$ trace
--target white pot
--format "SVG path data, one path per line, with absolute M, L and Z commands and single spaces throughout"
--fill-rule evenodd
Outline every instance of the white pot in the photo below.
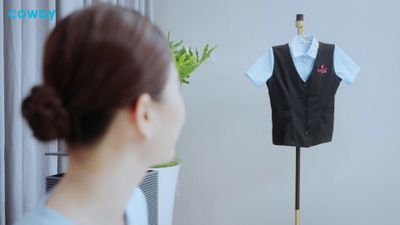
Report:
M 155 168 L 151 168 L 149 169 L 158 171 L 158 225 L 172 225 L 174 204 L 176 193 L 177 181 L 180 165 L 179 163 L 178 165 L 169 167 Z

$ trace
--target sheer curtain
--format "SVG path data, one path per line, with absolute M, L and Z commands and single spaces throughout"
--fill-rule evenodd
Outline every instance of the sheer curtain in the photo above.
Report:
M 57 140 L 44 144 L 33 138 L 31 130 L 21 116 L 20 108 L 23 97 L 27 95 L 33 85 L 41 82 L 41 65 L 43 45 L 46 37 L 57 21 L 64 17 L 73 11 L 98 2 L 106 2 L 125 7 L 136 9 L 153 20 L 152 9 L 153 0 L 57 0 L 53 1 L 33 0 L 5 0 L 0 3 L 0 225 L 11 225 L 22 216 L 24 212 L 30 209 L 36 204 L 38 199 L 44 195 L 44 181 L 46 176 L 60 172 L 60 162 L 55 156 L 45 156 L 44 152 L 55 152 L 61 150 L 62 146 Z M 42 19 L 9 19 L 8 14 L 9 10 L 23 10 L 21 9 L 56 10 L 56 20 Z

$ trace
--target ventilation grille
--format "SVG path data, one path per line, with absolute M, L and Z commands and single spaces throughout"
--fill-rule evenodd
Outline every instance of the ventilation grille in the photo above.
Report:
M 139 186 L 143 192 L 145 196 L 147 202 L 148 210 L 148 221 L 149 225 L 158 225 L 158 171 L 152 170 L 154 171 L 148 171 L 147 174 L 142 182 Z

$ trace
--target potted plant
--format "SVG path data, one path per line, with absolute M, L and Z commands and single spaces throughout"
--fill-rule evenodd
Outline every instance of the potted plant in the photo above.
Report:
M 159 225 L 172 225 L 173 211 L 178 176 L 180 165 L 180 161 L 177 155 L 174 160 L 168 163 L 155 165 L 150 169 L 158 171 L 158 217 Z M 193 52 L 191 47 L 185 48 L 182 40 L 178 42 L 172 41 L 170 39 L 170 32 L 168 32 L 168 39 L 169 47 L 177 69 L 180 78 L 181 84 L 189 84 L 188 79 L 194 70 L 210 57 L 216 46 L 211 47 L 207 43 L 200 54 L 196 47 Z

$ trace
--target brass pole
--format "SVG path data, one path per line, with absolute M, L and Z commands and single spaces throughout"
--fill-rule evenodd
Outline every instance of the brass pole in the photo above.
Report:
M 296 214 L 295 215 L 295 225 L 299 225 L 300 223 L 300 147 L 296 147 L 296 183 L 295 202 L 295 210 Z
M 300 147 L 296 147 L 296 181 L 295 200 L 295 225 L 300 225 L 300 151 L 301 151 Z M 296 17 L 296 27 L 298 31 L 297 34 L 303 36 L 304 34 L 304 15 L 302 14 L 297 14 Z
M 304 22 L 303 18 L 304 18 L 303 14 L 297 14 L 296 17 L 296 27 L 298 31 L 298 35 L 304 35 Z

